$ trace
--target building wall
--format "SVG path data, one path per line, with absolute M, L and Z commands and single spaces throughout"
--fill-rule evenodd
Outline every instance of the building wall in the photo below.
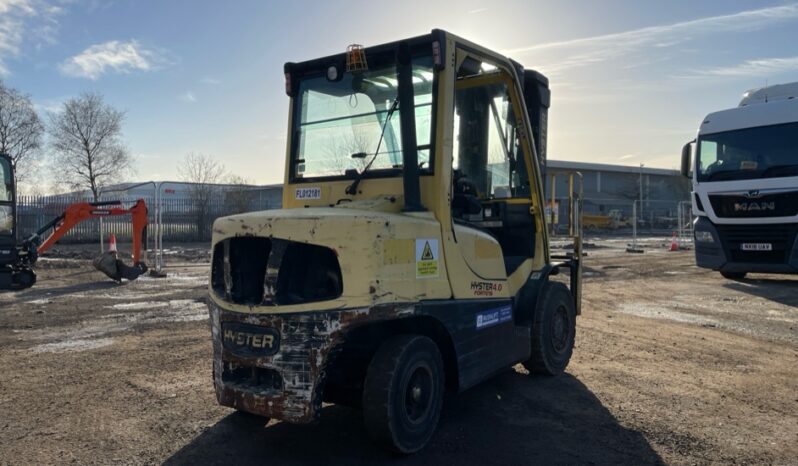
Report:
M 551 199 L 551 185 L 553 176 L 555 188 L 554 196 L 560 203 L 560 214 L 564 215 L 564 206 L 569 190 L 569 176 L 576 172 L 582 173 L 584 190 L 584 212 L 591 214 L 606 214 L 612 210 L 620 210 L 624 216 L 631 217 L 633 213 L 633 202 L 638 201 L 638 208 L 645 216 L 668 217 L 675 216 L 680 202 L 689 201 L 690 185 L 689 180 L 681 176 L 679 172 L 670 170 L 643 168 L 642 173 L 639 167 L 632 167 L 551 161 L 547 170 L 546 189 L 545 196 Z M 641 176 L 642 178 L 642 209 L 639 204 L 641 197 Z

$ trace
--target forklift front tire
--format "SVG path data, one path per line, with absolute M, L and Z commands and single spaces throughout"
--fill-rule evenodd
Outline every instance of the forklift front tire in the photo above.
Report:
M 558 375 L 565 371 L 573 351 L 576 330 L 575 325 L 576 316 L 573 296 L 567 287 L 562 283 L 548 281 L 543 288 L 539 308 L 534 310 L 534 319 L 532 329 L 532 339 L 531 358 L 523 364 L 532 373 L 551 375 Z
M 375 441 L 392 452 L 403 454 L 410 454 L 421 450 L 428 442 L 436 429 L 442 407 L 444 378 L 442 357 L 436 343 L 425 336 L 415 335 L 400 335 L 391 338 L 379 347 L 368 367 L 363 390 L 363 407 L 365 427 Z

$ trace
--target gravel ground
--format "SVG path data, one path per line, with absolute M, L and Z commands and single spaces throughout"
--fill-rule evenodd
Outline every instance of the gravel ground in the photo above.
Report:
M 461 395 L 447 399 L 439 429 L 428 448 L 415 456 L 397 459 L 372 446 L 366 438 L 359 411 L 332 405 L 324 408 L 321 423 L 300 427 L 273 421 L 268 426 L 254 425 L 215 403 L 211 378 L 211 348 L 205 303 L 207 256 L 204 250 L 176 249 L 168 256 L 169 276 L 161 279 L 147 277 L 117 286 L 93 270 L 80 248 L 67 248 L 41 263 L 38 285 L 25 291 L 0 295 L 0 464 L 201 464 L 367 464 L 385 462 L 408 464 L 795 464 L 798 457 L 798 281 L 796 277 L 756 275 L 744 281 L 727 281 L 718 274 L 695 268 L 691 251 L 665 252 L 665 242 L 647 238 L 645 254 L 625 254 L 626 239 L 592 239 L 586 264 L 583 314 L 578 320 L 577 347 L 567 374 L 559 378 L 531 377 L 518 366 Z

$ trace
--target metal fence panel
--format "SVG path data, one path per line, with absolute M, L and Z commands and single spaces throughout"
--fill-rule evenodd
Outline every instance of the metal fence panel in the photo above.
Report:
M 235 202 L 228 202 L 225 196 L 215 196 L 210 199 L 206 205 L 202 206 L 190 199 L 180 198 L 166 198 L 162 199 L 164 241 L 173 242 L 206 242 L 210 240 L 212 224 L 217 218 L 244 212 L 273 209 L 281 207 L 267 197 L 253 196 L 242 201 L 241 196 L 237 197 Z M 69 205 L 81 202 L 93 202 L 88 198 L 53 196 L 20 196 L 18 204 L 18 222 L 20 238 L 27 238 L 49 222 L 63 213 Z M 59 241 L 63 243 L 81 243 L 100 242 L 100 222 L 102 222 L 102 236 L 106 238 L 113 233 L 121 243 L 131 241 L 132 227 L 130 216 L 115 216 L 99 219 L 90 219 L 75 226 Z M 155 223 L 155 208 L 153 198 L 143 197 L 149 208 L 149 222 L 151 226 Z M 126 207 L 130 207 L 139 198 L 114 198 L 123 202 Z

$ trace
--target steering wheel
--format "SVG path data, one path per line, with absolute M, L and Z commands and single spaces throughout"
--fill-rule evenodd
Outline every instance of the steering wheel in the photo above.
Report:
M 466 215 L 473 215 L 480 214 L 482 210 L 482 206 L 478 198 L 478 190 L 475 184 L 467 178 L 467 176 L 458 170 L 454 170 L 454 181 L 452 205 L 453 213 L 457 216 Z

